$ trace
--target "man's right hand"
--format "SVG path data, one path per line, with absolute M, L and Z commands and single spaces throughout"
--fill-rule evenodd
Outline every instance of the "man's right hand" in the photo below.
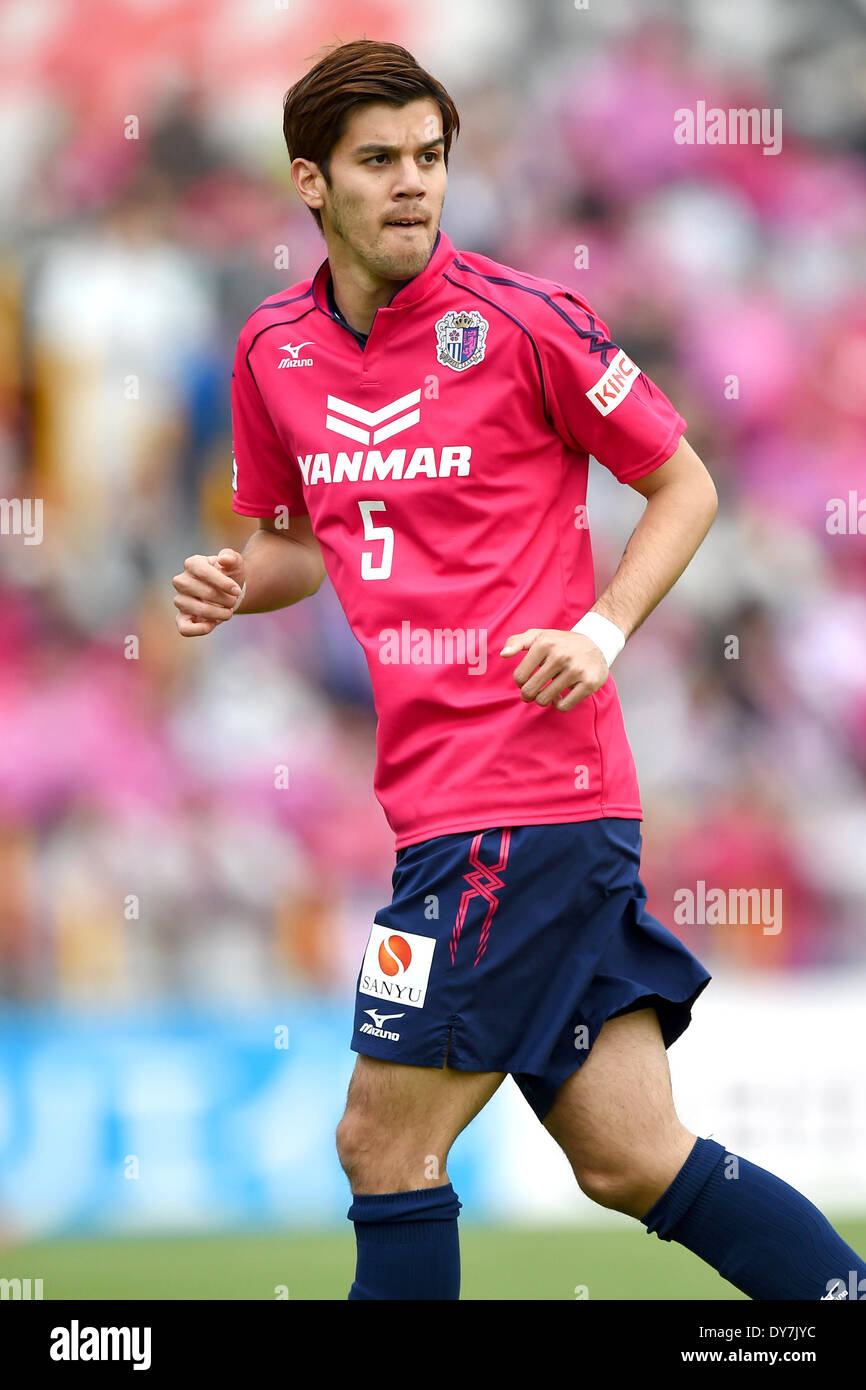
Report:
M 194 555 L 186 559 L 183 572 L 173 577 L 173 583 L 177 593 L 173 603 L 178 610 L 176 621 L 179 633 L 183 636 L 205 635 L 230 618 L 244 583 L 244 560 L 242 555 L 232 549 L 222 549 L 217 556 Z

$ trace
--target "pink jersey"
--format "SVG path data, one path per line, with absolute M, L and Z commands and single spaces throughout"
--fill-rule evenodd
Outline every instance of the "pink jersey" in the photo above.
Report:
M 636 773 L 613 678 L 567 713 L 525 702 L 512 676 L 522 657 L 498 655 L 508 636 L 531 627 L 569 630 L 595 601 L 591 543 L 584 510 L 590 454 L 624 483 L 639 478 L 671 457 L 687 424 L 661 392 L 610 338 L 607 326 L 573 290 L 455 248 L 441 229 L 428 265 L 377 311 L 366 345 L 329 307 L 327 259 L 313 277 L 265 299 L 240 332 L 232 386 L 235 468 L 233 508 L 244 516 L 283 518 L 307 512 L 340 603 L 368 661 L 378 719 L 375 789 L 399 848 L 438 835 L 481 828 L 642 816 Z

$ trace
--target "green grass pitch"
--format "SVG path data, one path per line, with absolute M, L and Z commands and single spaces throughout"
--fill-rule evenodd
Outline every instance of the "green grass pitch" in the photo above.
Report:
M 42 1278 L 44 1299 L 271 1300 L 278 1286 L 287 1286 L 290 1300 L 345 1300 L 354 1270 L 354 1236 L 347 1222 L 347 1231 L 287 1232 L 194 1237 L 54 1241 L 0 1249 L 0 1278 Z M 589 1300 L 737 1300 L 745 1297 L 689 1252 L 638 1230 L 490 1228 L 467 1224 L 461 1227 L 462 1298 L 472 1300 L 575 1300 L 577 1286 L 585 1286 Z M 866 1221 L 838 1220 L 835 1228 L 854 1249 L 866 1248 Z

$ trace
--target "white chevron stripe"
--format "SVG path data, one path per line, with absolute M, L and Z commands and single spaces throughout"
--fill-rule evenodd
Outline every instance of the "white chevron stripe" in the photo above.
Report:
M 377 430 L 373 434 L 373 444 L 377 443 L 416 424 L 420 419 L 420 410 L 416 410 L 400 418 Z
M 364 444 L 370 444 L 370 432 L 329 415 L 326 418 L 326 428 Z M 330 403 L 332 398 L 328 397 Z
M 344 401 L 331 395 L 327 396 L 327 408 L 355 420 L 373 427 L 411 405 L 417 405 L 420 401 L 421 392 L 419 388 L 414 391 L 382 407 L 376 411 L 369 411 L 352 403 Z

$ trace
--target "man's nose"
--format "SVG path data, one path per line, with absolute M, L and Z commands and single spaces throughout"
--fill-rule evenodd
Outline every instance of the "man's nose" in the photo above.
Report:
M 416 161 L 408 156 L 397 165 L 396 173 L 395 192 L 399 192 L 405 196 L 422 196 L 425 190 Z

